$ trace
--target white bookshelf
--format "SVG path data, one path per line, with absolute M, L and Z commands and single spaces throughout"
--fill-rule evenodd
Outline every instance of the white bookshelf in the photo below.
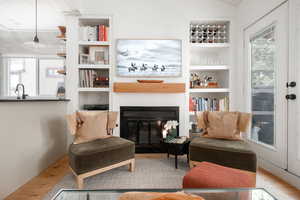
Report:
M 112 44 L 108 41 L 80 41 L 77 43 L 81 46 L 108 46 Z
M 79 64 L 78 67 L 80 69 L 110 69 L 111 67 L 111 65 L 107 64 L 109 65 L 103 64 Z
M 230 92 L 229 88 L 193 88 L 188 90 L 190 91 L 188 92 L 193 93 L 228 93 Z
M 214 71 L 229 70 L 229 67 L 226 65 L 190 65 L 190 71 Z
M 189 47 L 189 65 L 188 70 L 189 76 L 187 84 L 188 88 L 187 93 L 188 98 L 187 103 L 188 107 L 190 102 L 190 98 L 198 98 L 221 99 L 228 98 L 229 103 L 230 101 L 231 90 L 230 79 L 232 60 L 232 53 L 230 33 L 230 20 L 226 19 L 210 20 L 203 20 L 191 21 L 191 24 L 206 23 L 218 24 L 219 23 L 226 23 L 228 32 L 227 31 L 228 40 L 224 43 L 192 43 L 190 40 Z M 220 87 L 216 88 L 190 88 L 190 73 L 196 74 L 202 77 L 206 75 L 214 77 L 217 81 Z M 199 111 L 189 111 L 189 119 L 190 123 L 196 123 L 195 112 L 201 112 Z M 230 103 L 229 108 L 230 110 Z
M 228 43 L 190 43 L 190 47 L 193 48 L 229 48 L 230 46 L 230 44 Z
M 78 91 L 81 92 L 110 92 L 110 89 L 108 88 L 78 88 Z
M 78 16 L 67 16 L 67 33 L 68 38 L 67 42 L 68 60 L 67 68 L 69 98 L 71 98 L 73 103 L 70 112 L 77 110 L 83 110 L 83 105 L 88 104 L 109 104 L 109 109 L 112 109 L 111 89 L 112 83 L 112 77 L 111 70 L 113 61 L 112 60 L 113 56 L 112 55 L 113 51 L 112 22 L 111 16 L 93 16 L 82 15 Z M 108 29 L 108 41 L 87 41 L 83 40 L 81 36 L 80 30 L 82 26 L 97 26 L 99 25 L 105 25 Z M 101 87 L 97 86 L 93 87 L 81 87 L 80 80 L 80 70 L 92 70 L 96 72 L 98 76 L 104 76 L 109 78 L 109 87 Z M 108 52 L 108 57 L 104 64 L 95 64 L 89 61 L 88 64 L 84 64 L 80 63 L 80 54 L 84 54 L 89 55 L 89 47 L 94 46 L 104 47 Z

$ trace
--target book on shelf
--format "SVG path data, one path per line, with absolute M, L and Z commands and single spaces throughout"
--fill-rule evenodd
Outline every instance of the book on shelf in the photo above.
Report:
M 196 97 L 190 97 L 189 104 L 189 111 L 191 112 L 195 112 L 201 111 L 199 112 L 206 111 L 229 111 L 229 98 L 227 97 L 225 97 L 221 99 L 212 98 Z
M 108 88 L 109 86 L 109 79 L 107 75 L 103 74 L 99 71 L 91 69 L 82 69 L 80 70 L 79 71 L 79 87 L 86 88 Z
M 110 28 L 104 25 L 97 25 L 95 26 L 82 26 L 79 28 L 80 40 L 85 41 L 108 41 L 109 29 Z
M 94 78 L 96 74 L 94 70 L 79 70 L 79 79 L 80 87 L 86 88 L 90 87 L 94 87 Z

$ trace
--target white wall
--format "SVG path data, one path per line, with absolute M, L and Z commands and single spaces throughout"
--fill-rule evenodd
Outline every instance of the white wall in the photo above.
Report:
M 27 102 L 19 103 L 7 102 L 9 103 L 0 102 L 0 179 L 0 199 L 2 199 L 9 194 L 38 174 L 44 169 L 61 157 L 66 153 L 67 141 L 66 125 L 65 124 L 64 116 L 66 112 L 66 102 Z
M 108 1 L 104 0 L 90 0 L 89 2 L 83 1 L 80 6 L 82 14 L 109 15 L 113 16 L 113 35 L 114 39 L 163 39 L 181 39 L 183 43 L 182 57 L 183 67 L 183 73 L 182 77 L 176 78 L 164 78 L 165 82 L 179 82 L 186 83 L 189 75 L 187 69 L 188 61 L 188 53 L 189 25 L 191 20 L 218 18 L 235 18 L 235 14 L 236 8 L 228 4 L 215 0 L 190 0 L 186 1 L 180 0 L 132 0 L 128 1 L 112 0 Z M 120 106 L 173 106 L 180 106 L 180 135 L 184 135 L 188 134 L 188 127 L 189 123 L 188 112 L 187 98 L 186 94 L 169 94 L 165 95 L 161 94 L 119 94 L 113 93 L 113 110 L 118 111 Z M 114 76 L 113 82 L 132 82 L 136 79 L 122 78 Z M 118 129 L 116 133 L 118 136 Z

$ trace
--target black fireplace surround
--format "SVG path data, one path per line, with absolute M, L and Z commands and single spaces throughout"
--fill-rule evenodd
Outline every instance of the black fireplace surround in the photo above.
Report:
M 162 145 L 162 133 L 163 127 L 166 122 L 170 120 L 175 120 L 179 122 L 179 107 L 130 107 L 120 106 L 120 135 L 121 137 L 135 142 L 136 146 L 136 153 L 159 153 L 166 152 Z M 177 137 L 179 134 L 179 127 L 177 127 Z

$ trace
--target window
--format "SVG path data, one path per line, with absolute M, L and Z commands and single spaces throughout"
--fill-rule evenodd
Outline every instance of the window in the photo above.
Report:
M 64 69 L 64 60 L 55 58 L 25 58 L 11 57 L 7 57 L 2 59 L 6 62 L 4 62 L 4 66 L 6 73 L 3 73 L 0 77 L 0 82 L 4 85 L 6 89 L 2 93 L 3 96 L 16 96 L 15 90 L 18 83 L 24 84 L 25 88 L 25 93 L 31 96 L 56 96 L 57 88 L 64 85 L 64 75 L 57 72 Z
M 273 146 L 274 144 L 275 129 L 274 126 L 274 114 L 275 88 L 275 81 L 276 83 L 275 75 L 276 71 L 275 64 L 276 47 L 275 34 L 275 26 L 273 25 L 260 32 L 251 38 L 250 42 L 251 50 L 251 76 L 252 98 L 252 111 L 253 115 L 252 122 L 252 129 L 251 138 L 255 141 Z
M 8 61 L 8 80 L 7 78 L 8 84 L 8 96 L 16 96 L 15 90 L 18 83 L 20 83 L 24 84 L 25 88 L 25 92 L 30 96 L 37 96 L 37 81 L 36 76 L 37 78 L 37 72 L 36 59 L 32 58 L 10 58 Z

